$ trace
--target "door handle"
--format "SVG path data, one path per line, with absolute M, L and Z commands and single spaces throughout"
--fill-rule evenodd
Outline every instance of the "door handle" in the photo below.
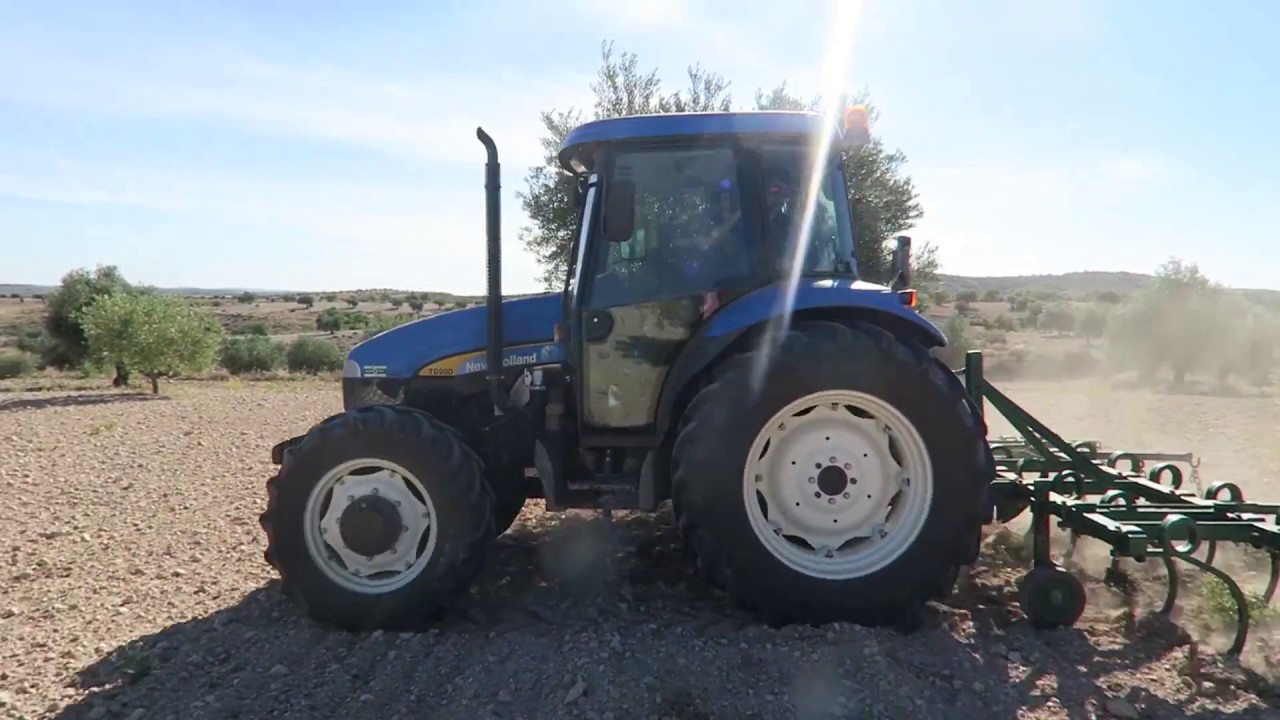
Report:
M 612 313 L 607 310 L 591 310 L 586 313 L 584 319 L 584 339 L 590 343 L 597 343 L 606 340 L 612 333 L 614 322 Z

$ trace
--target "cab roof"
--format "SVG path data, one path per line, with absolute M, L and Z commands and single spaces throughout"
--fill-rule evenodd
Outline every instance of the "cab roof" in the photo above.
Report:
M 736 112 L 711 112 L 640 115 L 606 119 L 585 123 L 571 130 L 561 144 L 558 156 L 560 165 L 571 172 L 582 172 L 591 168 L 593 150 L 598 144 L 627 140 L 748 134 L 788 135 L 798 137 L 811 136 L 827 129 L 836 130 L 833 124 L 820 113 L 804 111 L 740 111 Z

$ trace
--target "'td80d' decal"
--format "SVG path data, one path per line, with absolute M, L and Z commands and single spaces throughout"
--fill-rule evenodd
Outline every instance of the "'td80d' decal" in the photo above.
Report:
M 417 374 L 423 377 L 448 377 L 483 372 L 488 368 L 484 350 L 443 358 L 424 367 Z M 554 343 L 515 346 L 504 349 L 502 357 L 502 367 L 519 367 L 538 364 L 549 364 L 561 362 L 564 356 L 562 347 Z

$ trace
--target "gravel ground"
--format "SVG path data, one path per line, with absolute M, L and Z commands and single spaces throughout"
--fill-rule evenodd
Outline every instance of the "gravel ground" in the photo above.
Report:
M 931 607 L 925 627 L 910 636 L 847 625 L 769 629 L 734 611 L 693 577 L 667 514 L 615 516 L 611 525 L 589 514 L 546 515 L 532 502 L 511 532 L 500 538 L 468 602 L 428 633 L 354 635 L 315 627 L 281 596 L 262 556 L 263 538 L 255 520 L 263 505 L 269 446 L 339 408 L 338 392 L 330 384 L 215 386 L 171 385 L 167 396 L 85 393 L 0 394 L 0 710 L 3 718 L 596 718 L 1058 718 L 1276 718 L 1280 703 L 1267 663 L 1278 659 L 1267 640 L 1280 634 L 1269 627 L 1255 631 L 1243 665 L 1224 662 L 1211 649 L 1222 637 L 1187 631 L 1146 611 L 1156 600 L 1145 598 L 1134 621 L 1117 594 L 1091 581 L 1091 609 L 1077 628 L 1046 633 L 1030 631 L 1015 606 L 1006 534 L 989 536 L 987 557 L 955 599 Z M 1011 394 L 1063 431 L 1150 445 L 1159 439 L 1210 454 L 1223 472 L 1249 447 L 1248 431 L 1264 435 L 1280 416 L 1274 402 L 1185 397 L 1121 401 L 1053 386 L 1010 385 Z M 1150 435 L 1151 416 L 1184 418 L 1177 435 Z M 1280 459 L 1269 445 L 1259 461 L 1275 477 Z M 1207 431 L 1228 406 L 1233 430 Z M 1097 576 L 1098 556 L 1084 558 Z

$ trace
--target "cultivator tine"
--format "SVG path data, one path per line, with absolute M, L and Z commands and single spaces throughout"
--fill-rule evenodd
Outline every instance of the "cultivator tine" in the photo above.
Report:
M 1280 580 L 1280 553 L 1269 553 L 1269 580 L 1262 596 L 1262 604 L 1269 606 L 1277 588 L 1277 585 Z
M 1222 582 L 1235 607 L 1236 631 L 1227 655 L 1240 655 L 1248 638 L 1251 610 L 1244 590 L 1224 569 L 1216 566 L 1219 543 L 1225 542 L 1265 550 L 1269 557 L 1269 578 L 1259 604 L 1268 606 L 1280 585 L 1280 504 L 1247 502 L 1238 484 L 1217 481 L 1201 491 L 1198 458 L 1192 453 L 1109 451 L 1098 440 L 1066 441 L 984 380 L 981 353 L 973 352 L 965 359 L 965 385 L 981 412 L 993 406 L 1018 433 L 989 440 L 998 471 L 992 487 L 1000 519 L 1007 522 L 1029 508 L 1033 517 L 1025 538 L 1031 547 L 1032 569 L 1024 578 L 1023 608 L 1035 628 L 1070 624 L 1083 608 L 1084 594 L 1050 558 L 1050 517 L 1071 534 L 1062 565 L 1073 566 L 1080 537 L 1091 537 L 1110 545 L 1111 561 L 1103 577 L 1134 602 L 1132 579 L 1121 569 L 1120 560 L 1159 558 L 1166 571 L 1166 595 L 1158 613 L 1171 615 L 1180 596 L 1181 576 L 1178 560 Z M 1081 604 L 1074 609 L 1052 604 L 1069 601 Z M 1194 489 L 1184 489 L 1189 478 Z M 1203 546 L 1204 558 L 1195 557 Z

